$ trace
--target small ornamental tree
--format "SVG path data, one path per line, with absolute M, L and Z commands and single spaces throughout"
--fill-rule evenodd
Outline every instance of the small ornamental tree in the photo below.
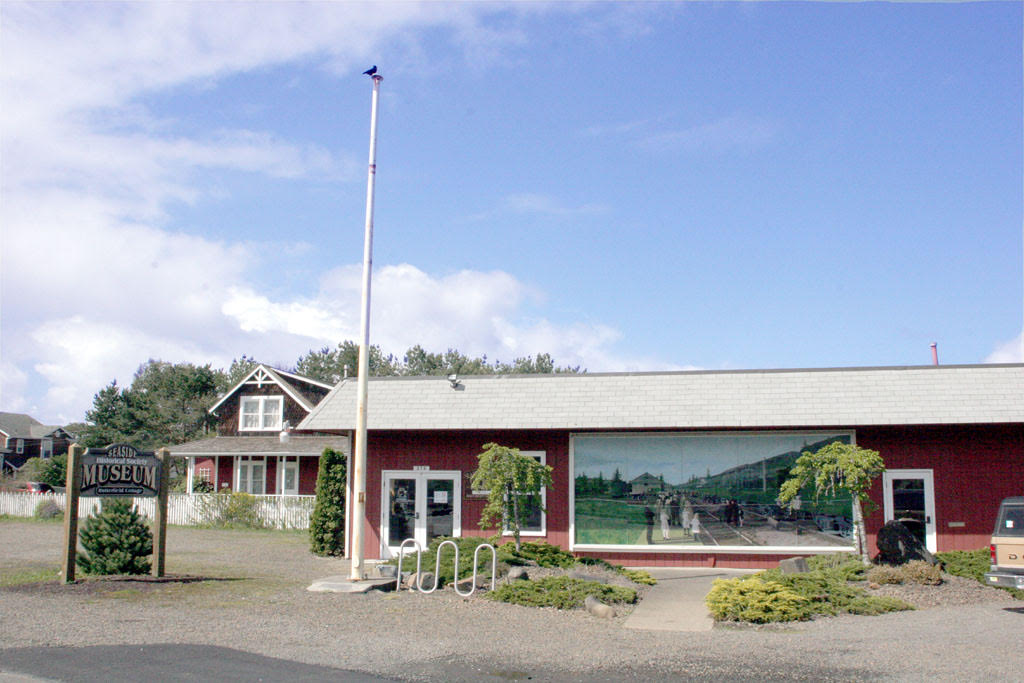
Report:
M 552 484 L 551 467 L 543 465 L 533 458 L 522 454 L 517 448 L 511 448 L 488 442 L 483 447 L 483 452 L 478 455 L 478 468 L 471 477 L 471 485 L 474 490 L 488 490 L 488 501 L 482 513 L 480 524 L 481 529 L 495 527 L 509 529 L 514 536 L 516 551 L 520 550 L 520 533 L 532 510 L 526 501 L 539 501 L 541 491 Z
M 145 519 L 136 512 L 130 499 L 111 499 L 103 502 L 101 512 L 85 521 L 80 534 L 80 540 L 85 552 L 77 555 L 77 563 L 84 573 L 94 575 L 145 574 L 151 569 L 150 557 L 153 551 L 153 536 Z
M 783 505 L 795 499 L 806 485 L 813 485 L 816 498 L 825 495 L 833 496 L 841 492 L 849 494 L 852 499 L 855 547 L 865 563 L 869 563 L 862 504 L 872 504 L 867 495 L 873 480 L 885 471 L 885 465 L 878 452 L 839 442 L 831 442 L 813 453 L 806 451 L 798 458 L 787 479 L 780 488 L 779 501 Z
M 336 556 L 344 554 L 345 536 L 346 462 L 345 455 L 328 447 L 321 455 L 315 493 L 316 497 L 309 529 L 312 553 L 324 556 Z

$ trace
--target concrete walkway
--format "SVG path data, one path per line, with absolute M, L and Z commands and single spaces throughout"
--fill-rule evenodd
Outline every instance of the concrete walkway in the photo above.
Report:
M 672 631 L 710 631 L 715 623 L 709 614 L 704 601 L 716 578 L 731 578 L 748 574 L 750 570 L 690 567 L 680 568 L 668 568 L 660 567 L 646 569 L 659 583 L 649 588 L 641 602 L 627 618 L 623 627 L 641 630 Z
M 646 569 L 659 583 L 648 588 L 643 599 L 624 622 L 624 627 L 640 630 L 690 632 L 711 630 L 714 623 L 708 612 L 704 600 L 716 578 L 731 578 L 748 574 L 758 570 L 693 567 L 681 567 L 675 568 L 655 567 Z M 361 592 L 382 587 L 382 583 L 393 583 L 394 580 L 369 580 L 355 584 L 349 582 L 346 574 L 315 580 L 306 590 L 318 592 Z M 375 563 L 369 563 L 367 575 L 376 576 Z M 341 560 L 343 571 L 348 569 L 348 560 Z

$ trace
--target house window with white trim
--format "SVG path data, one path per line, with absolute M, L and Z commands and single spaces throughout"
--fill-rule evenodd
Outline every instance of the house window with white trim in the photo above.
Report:
M 239 431 L 257 431 L 278 430 L 282 429 L 283 401 L 283 396 L 252 396 L 241 398 Z
M 266 486 L 266 467 L 265 458 L 249 456 L 239 456 L 236 460 L 235 472 L 236 484 L 235 491 L 259 495 L 265 494 Z
M 52 457 L 53 453 L 53 440 L 50 438 L 43 438 L 40 443 L 40 458 L 48 458 Z
M 522 536 L 546 536 L 546 487 L 544 487 L 539 494 L 518 494 L 520 506 L 526 506 L 527 516 L 520 530 Z M 519 451 L 522 455 L 531 457 L 544 466 L 546 463 L 546 451 Z M 506 528 L 504 533 L 511 533 L 510 529 Z
M 20 438 L 16 440 L 16 453 L 21 455 L 24 451 L 24 440 Z

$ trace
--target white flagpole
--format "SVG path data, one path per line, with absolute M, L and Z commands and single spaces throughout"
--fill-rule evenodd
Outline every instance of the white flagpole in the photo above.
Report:
M 351 507 L 352 511 L 351 580 L 358 581 L 365 579 L 364 558 L 364 535 L 366 492 L 367 428 L 367 413 L 370 303 L 372 260 L 373 216 L 376 164 L 376 150 L 378 103 L 381 75 L 372 74 L 373 85 L 365 227 L 361 313 L 361 336 L 359 349 L 357 390 L 358 396 L 354 450 L 354 472 L 353 476 L 354 496 Z

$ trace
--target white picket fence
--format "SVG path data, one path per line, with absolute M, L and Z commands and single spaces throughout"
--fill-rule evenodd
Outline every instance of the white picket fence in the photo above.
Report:
M 294 496 L 256 495 L 254 507 L 255 513 L 264 526 L 283 529 L 307 529 L 313 509 L 315 496 Z M 214 522 L 231 498 L 225 494 L 170 494 L 168 500 L 168 523 L 179 525 L 200 525 Z M 0 514 L 21 517 L 32 517 L 39 503 L 46 500 L 54 501 L 63 511 L 65 504 L 65 493 L 54 493 L 0 492 Z M 84 519 L 98 510 L 102 499 L 90 497 L 79 499 L 79 519 Z M 134 498 L 134 508 L 151 519 L 155 517 L 155 498 Z

